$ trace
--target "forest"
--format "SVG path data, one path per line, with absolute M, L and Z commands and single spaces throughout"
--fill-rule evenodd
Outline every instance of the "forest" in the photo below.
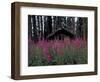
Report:
M 72 17 L 56 16 L 41 16 L 33 15 L 29 15 L 28 18 L 28 26 L 29 24 L 28 29 L 28 34 L 29 38 L 31 35 L 31 39 L 35 41 L 42 40 L 58 39 L 60 39 L 60 40 L 67 36 L 71 38 L 72 39 L 76 38 L 80 38 L 84 40 L 88 39 L 87 38 L 87 18 L 85 17 Z
M 88 35 L 87 37 L 88 27 L 88 18 L 86 17 L 78 17 L 60 16 L 53 16 L 35 15 L 28 15 L 28 66 L 39 66 L 54 65 L 58 65 L 81 64 L 86 64 L 87 62 L 87 41 Z

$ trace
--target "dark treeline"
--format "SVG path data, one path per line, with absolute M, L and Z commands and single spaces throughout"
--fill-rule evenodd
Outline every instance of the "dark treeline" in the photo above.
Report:
M 73 17 L 57 16 L 48 16 L 32 15 L 28 15 L 28 37 L 32 36 L 31 37 L 31 39 L 35 41 L 42 40 L 57 39 L 64 39 L 64 37 L 67 37 L 65 36 L 72 38 L 70 39 L 76 38 L 80 38 L 84 40 L 87 40 L 87 25 L 88 21 L 86 17 Z

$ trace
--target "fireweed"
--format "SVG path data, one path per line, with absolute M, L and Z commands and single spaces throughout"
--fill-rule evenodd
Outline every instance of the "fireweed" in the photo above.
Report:
M 87 42 L 82 40 L 82 39 L 77 38 L 72 40 L 71 40 L 68 38 L 64 38 L 64 40 L 40 40 L 36 42 L 32 41 L 29 37 L 28 44 L 28 65 L 31 66 L 36 66 L 51 65 L 63 65 L 78 64 L 86 64 L 87 62 Z

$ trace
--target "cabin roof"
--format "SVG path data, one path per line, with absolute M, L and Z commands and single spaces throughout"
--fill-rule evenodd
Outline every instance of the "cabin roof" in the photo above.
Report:
M 49 38 L 55 35 L 57 35 L 57 33 L 61 33 L 60 31 L 64 32 L 63 33 L 63 34 L 67 35 L 68 32 L 71 36 L 72 36 L 76 35 L 71 31 L 65 28 L 59 28 L 54 32 L 53 32 L 46 37 Z

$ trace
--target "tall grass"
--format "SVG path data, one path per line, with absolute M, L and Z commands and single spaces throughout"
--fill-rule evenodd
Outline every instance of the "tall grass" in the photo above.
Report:
M 55 65 L 63 65 L 78 64 L 86 64 L 87 62 L 87 42 L 82 40 L 78 38 L 74 39 L 75 40 L 71 40 L 68 38 L 64 38 L 64 40 L 49 40 L 51 41 L 43 40 L 39 40 L 37 43 L 33 42 L 29 37 L 28 46 L 28 65 L 31 66 L 40 66 Z

